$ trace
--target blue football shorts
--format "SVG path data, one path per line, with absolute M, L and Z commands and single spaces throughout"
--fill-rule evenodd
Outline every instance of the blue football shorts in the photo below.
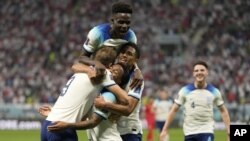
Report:
M 78 141 L 78 139 L 77 135 L 76 130 L 72 129 L 68 129 L 60 131 L 54 132 L 49 132 L 47 129 L 48 126 L 52 124 L 54 124 L 50 121 L 45 120 L 42 125 L 41 130 L 41 141 Z
M 185 141 L 214 141 L 214 135 L 211 133 L 199 133 L 201 134 L 196 134 L 185 136 Z

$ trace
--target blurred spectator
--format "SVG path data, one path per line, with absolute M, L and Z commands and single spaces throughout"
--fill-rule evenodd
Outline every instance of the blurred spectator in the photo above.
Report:
M 154 137 L 155 121 L 155 114 L 154 110 L 153 105 L 155 99 L 154 96 L 149 96 L 145 105 L 145 118 L 147 122 L 147 127 L 148 131 L 147 136 L 147 141 L 154 141 Z
M 173 100 L 169 95 L 168 91 L 166 89 L 162 88 L 163 89 L 159 89 L 157 93 L 157 98 L 154 102 L 153 107 L 155 113 L 156 127 L 159 131 L 160 133 L 161 131 L 162 130 L 166 120 L 168 114 L 173 103 Z

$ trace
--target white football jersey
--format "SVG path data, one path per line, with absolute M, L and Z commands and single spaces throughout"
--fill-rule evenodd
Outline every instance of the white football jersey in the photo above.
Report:
M 158 121 L 165 121 L 172 105 L 173 104 L 173 100 L 167 99 L 169 100 L 161 100 L 157 99 L 156 101 L 155 99 L 153 106 L 155 109 L 155 120 Z
M 133 112 L 128 116 L 121 116 L 121 118 L 117 121 L 117 125 L 118 131 L 119 131 L 121 135 L 130 134 L 136 134 L 141 133 L 142 135 L 142 126 L 139 115 L 141 104 L 141 98 L 142 92 L 144 88 L 144 81 L 143 84 L 141 86 L 133 89 L 130 89 L 129 86 L 131 83 L 132 79 L 130 79 L 130 80 L 126 86 L 126 89 L 124 90 L 128 91 L 128 95 L 133 97 L 137 99 L 138 99 L 138 103 Z
M 120 138 L 120 133 L 118 132 L 116 123 L 113 123 L 107 119 L 109 117 L 110 113 L 109 111 L 105 110 L 95 109 L 95 111 L 94 112 L 103 118 L 103 121 L 98 125 L 94 128 L 93 129 L 89 129 L 87 130 L 89 138 L 92 141 L 122 141 L 121 136 Z M 103 98 L 104 96 L 105 101 L 109 102 L 116 103 L 116 98 L 114 94 L 110 92 L 106 92 L 102 93 Z
M 214 129 L 213 111 L 214 105 L 219 106 L 223 105 L 223 100 L 221 94 L 219 90 L 213 86 L 209 84 L 206 88 L 202 89 L 198 89 L 193 85 L 195 84 L 190 84 L 185 86 L 178 92 L 178 98 L 174 101 L 179 105 L 183 105 L 184 107 L 184 122 L 183 126 L 184 132 L 185 135 L 189 135 L 201 133 L 213 133 Z
M 53 107 L 47 118 L 48 121 L 61 121 L 68 122 L 72 123 L 81 121 L 82 117 L 87 114 L 93 104 L 94 98 L 99 94 L 101 89 L 108 86 L 115 85 L 115 82 L 113 81 L 111 73 L 107 70 L 106 72 L 107 72 L 105 77 L 103 81 L 100 85 L 93 85 L 90 80 L 87 74 L 83 73 L 77 73 L 75 74 L 70 78 L 65 86 L 62 91 Z

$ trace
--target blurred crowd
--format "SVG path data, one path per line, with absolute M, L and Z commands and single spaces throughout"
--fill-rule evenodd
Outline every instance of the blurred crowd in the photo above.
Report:
M 250 21 L 250 1 L 244 0 L 189 0 L 188 2 L 184 0 L 130 0 L 134 11 L 132 24 L 131 28 L 135 30 L 142 55 L 139 65 L 145 78 L 145 90 L 143 95 L 146 97 L 153 95 L 159 88 L 166 87 L 171 97 L 175 97 L 178 91 L 183 85 L 192 81 L 192 63 L 199 59 L 207 61 L 210 66 L 210 74 L 209 81 L 220 89 L 225 100 L 229 107 L 233 107 L 241 105 L 250 104 L 250 70 Z M 85 41 L 88 31 L 94 26 L 101 23 L 109 22 L 111 4 L 116 1 L 100 0 L 14 0 L 9 1 L 0 1 L 0 103 L 25 103 L 29 104 L 36 103 L 53 103 L 57 98 L 68 77 L 72 74 L 71 67 L 80 54 L 83 42 Z M 164 42 L 155 37 L 166 37 L 178 37 L 178 43 L 172 43 Z

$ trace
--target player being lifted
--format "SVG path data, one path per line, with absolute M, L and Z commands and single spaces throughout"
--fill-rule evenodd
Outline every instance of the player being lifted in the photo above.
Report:
M 83 45 L 82 54 L 82 55 L 79 60 L 80 63 L 75 63 L 72 68 L 76 72 L 81 71 L 81 64 L 82 60 L 86 61 L 97 49 L 103 45 L 109 46 L 113 47 L 117 49 L 121 44 L 128 42 L 137 43 L 137 39 L 135 34 L 133 30 L 131 29 L 130 28 L 132 16 L 133 11 L 131 5 L 128 4 L 123 2 L 117 2 L 112 5 L 112 15 L 110 21 L 110 23 L 101 24 L 94 27 L 90 30 L 87 36 L 87 38 Z M 136 62 L 134 65 L 135 72 L 133 74 L 133 80 L 130 86 L 133 88 L 142 84 L 143 78 L 141 72 L 137 66 Z M 96 76 L 103 75 L 103 70 L 105 70 L 105 68 L 93 63 L 89 59 L 89 63 L 92 63 L 92 65 L 95 65 L 97 72 Z

